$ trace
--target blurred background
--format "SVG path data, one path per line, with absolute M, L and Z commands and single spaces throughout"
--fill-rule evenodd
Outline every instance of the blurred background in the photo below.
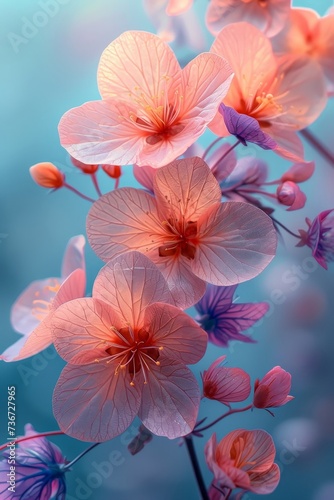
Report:
M 68 182 L 94 198 L 94 189 L 87 178 L 71 165 L 66 151 L 61 148 L 57 132 L 58 119 L 70 108 L 99 97 L 96 82 L 96 71 L 101 51 L 124 30 L 137 29 L 155 32 L 156 28 L 145 12 L 141 0 L 57 0 L 55 8 L 45 15 L 44 0 L 18 0 L 14 2 L 2 0 L 0 4 L 1 107 L 0 230 L 0 353 L 19 338 L 10 325 L 10 308 L 21 291 L 33 280 L 59 275 L 63 252 L 70 237 L 85 233 L 85 220 L 90 204 L 64 189 L 51 194 L 32 183 L 28 169 L 37 162 L 51 161 L 64 171 Z M 275 417 L 259 410 L 231 417 L 214 428 L 219 439 L 234 428 L 263 428 L 273 435 L 277 449 L 277 460 L 282 472 L 281 483 L 270 499 L 334 500 L 334 393 L 334 370 L 333 265 L 327 272 L 311 261 L 309 248 L 295 249 L 293 239 L 285 236 L 285 244 L 280 244 L 277 259 L 256 279 L 238 287 L 239 301 L 268 301 L 272 307 L 266 317 L 249 332 L 258 344 L 235 343 L 225 350 L 209 346 L 206 356 L 194 369 L 197 378 L 218 355 L 227 354 L 228 366 L 238 366 L 249 372 L 253 381 L 277 364 L 292 373 L 294 402 L 275 411 Z M 196 499 L 198 494 L 186 450 L 179 442 L 157 437 L 136 457 L 130 455 L 126 447 L 140 424 L 136 421 L 124 436 L 99 446 L 76 465 L 67 477 L 69 499 L 167 500 Z M 52 392 L 64 363 L 51 347 L 39 355 L 18 363 L 0 363 L 0 404 L 5 410 L 8 384 L 17 386 L 17 430 L 22 435 L 25 423 L 30 422 L 39 432 L 58 429 L 52 413 Z M 316 174 L 303 187 L 309 198 L 304 210 L 290 213 L 277 209 L 277 217 L 294 230 L 305 227 L 304 217 L 314 218 L 320 211 L 334 207 L 334 169 L 306 144 L 306 158 L 316 160 Z M 207 51 L 213 39 L 203 24 L 207 0 L 196 0 L 194 4 L 192 44 Z M 333 145 L 333 102 L 329 102 L 327 108 L 311 129 L 326 145 Z M 272 153 L 264 153 L 258 149 L 240 147 L 238 155 L 259 155 L 268 162 L 272 178 L 276 178 L 290 165 Z M 88 445 L 66 437 L 54 437 L 52 441 L 60 446 L 70 461 Z M 102 264 L 87 244 L 88 295 L 95 277 Z M 295 6 L 313 7 L 323 15 L 333 4 L 328 0 L 304 0 L 293 2 Z M 195 443 L 207 485 L 213 479 L 204 461 L 203 449 L 211 431 L 202 439 L 197 439 Z M 203 401 L 199 416 L 213 418 L 224 410 L 218 402 Z M 132 175 L 132 167 L 123 168 L 121 186 L 138 186 Z M 103 193 L 113 188 L 114 181 L 100 171 L 99 180 Z M 7 440 L 5 411 L 1 411 L 0 442 Z M 195 53 L 173 46 L 182 62 L 189 60 Z M 111 468 L 103 469 L 101 462 L 110 460 L 114 451 L 116 458 Z M 199 140 L 205 147 L 213 137 L 209 133 Z M 280 292 L 280 303 L 275 302 L 275 290 Z

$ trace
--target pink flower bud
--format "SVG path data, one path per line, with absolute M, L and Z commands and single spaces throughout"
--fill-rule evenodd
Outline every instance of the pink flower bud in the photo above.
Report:
M 246 372 L 239 368 L 230 368 L 219 365 L 225 360 L 226 356 L 222 356 L 212 363 L 208 370 L 204 371 L 202 376 L 203 384 L 203 397 L 219 401 L 228 406 L 230 403 L 244 401 L 249 396 L 251 389 L 249 376 Z
M 279 185 L 277 189 L 277 197 L 279 202 L 284 205 L 289 207 L 288 211 L 296 210 L 304 207 L 306 200 L 306 196 L 300 189 L 298 185 L 291 181 L 286 181 Z
M 258 408 L 268 408 L 281 406 L 295 398 L 289 394 L 291 387 L 291 374 L 282 369 L 280 366 L 276 366 L 265 375 L 262 380 L 256 380 L 254 388 L 254 396 L 253 405 Z
M 121 175 L 121 167 L 117 165 L 102 165 L 102 168 L 105 173 L 110 177 L 116 179 L 118 179 Z
M 42 162 L 30 167 L 29 171 L 31 176 L 35 183 L 45 188 L 50 188 L 57 189 L 63 186 L 65 181 L 65 176 L 56 166 L 49 162 Z

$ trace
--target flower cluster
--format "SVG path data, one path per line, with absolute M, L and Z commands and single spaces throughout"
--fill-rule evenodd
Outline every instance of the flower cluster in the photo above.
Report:
M 11 325 L 22 337 L 0 355 L 6 362 L 23 360 L 52 345 L 66 363 L 53 393 L 53 411 L 61 432 L 81 441 L 100 443 L 121 435 L 138 416 L 142 424 L 128 449 L 135 455 L 156 436 L 183 438 L 195 463 L 192 440 L 231 414 L 263 408 L 269 412 L 291 401 L 291 375 L 278 365 L 254 383 L 253 401 L 244 408 L 230 406 L 246 400 L 251 394 L 251 378 L 242 368 L 222 365 L 227 355 L 220 355 L 202 374 L 202 391 L 189 365 L 196 365 L 205 356 L 208 340 L 215 350 L 228 347 L 232 341 L 256 342 L 247 331 L 267 314 L 270 304 L 259 300 L 253 288 L 252 302 L 237 302 L 236 286 L 259 276 L 275 257 L 279 232 L 283 229 L 298 240 L 297 247 L 308 246 L 317 262 L 325 269 L 334 256 L 334 209 L 323 211 L 296 234 L 279 221 L 273 211 L 286 208 L 288 212 L 303 209 L 308 199 L 298 184 L 311 180 L 316 163 L 304 159 L 304 148 L 298 133 L 314 122 L 324 110 L 334 82 L 334 15 L 321 18 L 311 10 L 292 8 L 289 0 L 210 0 L 205 23 L 215 39 L 209 51 L 202 51 L 182 65 L 167 42 L 190 40 L 189 21 L 194 1 L 145 0 L 145 7 L 157 27 L 158 35 L 141 31 L 126 31 L 108 45 L 100 59 L 97 76 L 101 100 L 89 101 L 66 112 L 59 122 L 60 142 L 70 156 L 72 166 L 92 180 L 98 198 L 94 200 L 67 183 L 64 172 L 50 162 L 37 163 L 29 171 L 36 184 L 56 191 L 64 187 L 93 203 L 87 215 L 86 230 L 90 247 L 104 263 L 95 280 L 90 295 L 85 297 L 86 277 L 84 253 L 85 237 L 81 235 L 71 238 L 66 248 L 60 277 L 34 281 L 20 294 L 11 311 Z M 265 430 L 235 429 L 218 442 L 214 433 L 205 446 L 205 461 L 215 477 L 208 491 L 199 480 L 203 498 L 220 499 L 241 498 L 245 491 L 268 495 L 277 487 L 280 475 L 273 440 Z M 19 485 L 13 498 L 2 486 L 1 498 L 64 499 L 66 490 L 64 476 L 70 467 L 58 449 L 29 426 L 17 452 Z M 293 163 L 282 175 L 276 173 L 275 159 L 270 165 L 255 156 L 237 156 L 235 148 L 247 148 L 249 144 L 274 152 Z M 202 398 L 220 402 L 229 410 L 210 424 L 197 420 Z M 120 186 L 122 170 L 131 165 L 140 187 Z M 100 172 L 115 180 L 114 189 L 103 194 L 98 180 Z M 218 135 L 204 151 L 195 141 L 212 133 Z M 5 485 L 7 451 L 0 469 L 0 484 Z M 185 311 L 193 305 L 196 311 L 194 318 Z M 234 144 L 220 141 L 234 135 Z M 199 51 L 198 46 L 189 42 L 193 51 Z

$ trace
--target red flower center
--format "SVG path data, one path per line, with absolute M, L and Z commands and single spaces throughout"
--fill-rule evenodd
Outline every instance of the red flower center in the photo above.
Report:
M 159 247 L 159 257 L 179 256 L 180 254 L 190 260 L 194 259 L 198 242 L 197 235 L 197 222 L 190 221 L 184 224 L 183 227 L 174 223 L 170 218 L 166 223 L 166 225 L 172 241 L 169 242 Z

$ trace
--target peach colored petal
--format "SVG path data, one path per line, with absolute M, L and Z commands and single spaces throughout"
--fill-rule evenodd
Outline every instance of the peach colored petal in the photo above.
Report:
M 163 302 L 173 304 L 173 299 L 166 282 L 162 275 L 155 265 L 145 256 L 137 252 L 130 252 L 112 260 L 108 265 L 102 268 L 95 281 L 93 289 L 93 297 L 111 305 L 115 312 L 129 324 L 133 327 L 142 326 L 146 312 L 146 308 L 151 304 L 157 302 Z
M 77 269 L 72 272 L 62 284 L 49 306 L 48 311 L 45 317 L 26 337 L 26 341 L 13 360 L 17 361 L 23 359 L 30 357 L 45 349 L 52 343 L 51 324 L 53 313 L 61 304 L 83 296 L 85 292 L 86 281 L 85 272 L 81 269 Z
M 334 11 L 332 14 L 320 19 L 318 26 L 317 38 L 316 47 L 316 52 L 315 56 L 317 60 L 321 66 L 331 86 L 334 84 L 334 69 L 333 65 L 334 51 Z
M 264 494 L 266 495 L 272 493 L 277 487 L 280 480 L 280 470 L 278 464 L 273 464 L 270 469 L 264 472 L 260 473 L 249 473 L 250 485 L 249 489 L 257 494 Z
M 269 40 L 255 27 L 247 23 L 235 23 L 224 28 L 219 34 L 211 47 L 210 51 L 225 58 L 231 66 L 235 76 L 225 99 L 224 103 L 240 112 L 240 98 L 244 99 L 246 107 L 251 106 L 255 96 L 263 91 L 270 85 L 276 76 L 277 66 L 276 60 Z
M 61 275 L 63 279 L 67 278 L 73 271 L 77 269 L 81 269 L 85 272 L 85 260 L 84 256 L 85 238 L 83 235 L 79 235 L 70 239 L 67 245 L 63 259 L 62 266 Z
M 153 336 L 155 345 L 163 348 L 161 355 L 168 358 L 183 364 L 193 364 L 198 362 L 205 354 L 207 343 L 207 335 L 192 318 L 185 314 L 180 313 L 180 309 L 167 304 L 155 303 L 146 308 L 145 315 L 145 321 L 146 329 L 154 332 Z
M 274 461 L 276 450 L 271 436 L 266 432 L 262 430 L 256 430 L 248 431 L 243 429 L 239 429 L 231 432 L 221 440 L 217 448 L 217 454 L 226 455 L 230 455 L 234 442 L 240 439 L 240 446 L 238 456 L 234 459 L 238 462 L 242 463 L 242 469 L 245 471 L 260 473 L 265 472 L 271 467 Z
M 46 307 L 44 313 L 41 309 L 36 315 L 35 310 L 38 304 L 34 301 L 39 300 L 49 303 L 54 298 L 55 293 L 52 289 L 56 283 L 60 283 L 58 278 L 46 278 L 48 279 L 34 281 L 24 290 L 12 306 L 11 313 L 11 324 L 16 331 L 24 335 L 28 334 L 40 323 L 41 319 L 45 318 L 49 312 Z
M 315 168 L 315 164 L 312 160 L 311 162 L 300 162 L 296 163 L 290 167 L 288 171 L 287 171 L 282 175 L 281 180 L 283 182 L 287 181 L 291 181 L 296 183 L 300 183 L 305 181 L 309 179 L 313 175 Z
M 306 57 L 284 56 L 278 59 L 279 69 L 277 76 L 277 81 L 276 88 L 272 86 L 272 92 L 275 96 L 275 102 L 288 112 L 276 117 L 274 122 L 287 126 L 291 125 L 294 130 L 299 130 L 311 124 L 320 114 L 326 106 L 327 100 L 325 80 L 319 67 L 315 62 L 310 60 Z
M 169 0 L 167 5 L 166 10 L 167 15 L 173 16 L 178 15 L 184 12 L 192 6 L 193 2 L 193 0 Z
M 113 330 L 114 326 L 117 330 L 127 325 L 108 304 L 96 299 L 88 298 L 82 298 L 63 304 L 53 315 L 51 324 L 52 328 L 52 337 L 56 348 L 60 356 L 68 362 L 72 364 L 87 365 L 98 361 L 107 357 L 106 351 L 113 343 L 117 343 L 117 336 Z
M 233 70 L 223 54 L 206 53 L 202 53 L 190 62 L 182 71 L 182 87 L 184 96 L 183 101 L 182 114 L 185 119 L 203 120 L 207 123 L 213 119 L 220 103 L 225 97 L 229 90 L 233 76 Z
M 143 386 L 142 399 L 139 415 L 143 423 L 150 431 L 159 436 L 164 436 L 172 439 L 186 435 L 192 431 L 195 425 L 197 416 L 200 399 L 199 387 L 195 378 L 191 371 L 187 368 L 175 362 L 169 362 L 165 364 L 161 363 L 159 369 L 149 371 L 147 375 L 148 383 Z
M 144 144 L 145 138 L 140 135 L 137 128 L 131 120 L 133 109 L 123 102 L 109 101 L 92 101 L 70 110 L 63 115 L 59 124 L 60 141 L 63 147 L 75 158 L 87 164 L 110 164 L 125 165 L 135 163 L 138 155 Z
M 278 146 L 275 150 L 275 152 L 284 158 L 294 162 L 299 162 L 304 161 L 304 149 L 303 144 L 301 140 L 297 134 L 290 129 L 275 124 L 270 127 L 270 135 L 274 138 L 278 145 Z
M 181 256 L 180 258 L 160 257 L 156 251 L 154 253 L 150 252 L 148 256 L 153 260 L 165 278 L 171 291 L 176 306 L 185 309 L 193 305 L 204 295 L 206 286 L 204 281 L 196 276 L 192 271 L 190 261 L 186 258 Z
M 166 231 L 158 219 L 155 199 L 146 192 L 132 188 L 122 188 L 106 194 L 94 203 L 87 217 L 87 234 L 90 244 L 97 255 L 106 262 L 114 257 L 130 250 L 138 250 L 142 252 L 147 252 L 152 249 L 157 248 L 163 241 Z
M 147 105 L 157 106 L 155 99 L 164 91 L 168 91 L 170 86 L 175 87 L 179 84 L 181 76 L 181 69 L 171 48 L 156 35 L 147 32 L 137 31 L 128 31 L 119 36 L 104 50 L 99 63 L 97 78 L 100 92 L 103 99 L 107 99 L 113 97 L 136 104 L 137 100 L 142 100 Z
M 6 349 L 0 356 L 0 360 L 7 362 L 13 361 L 19 354 L 26 341 L 26 336 L 22 337 L 13 344 Z
M 238 202 L 228 202 L 214 205 L 198 220 L 199 232 L 198 236 L 199 242 L 198 250 L 191 264 L 192 271 L 199 277 L 213 284 L 221 286 L 227 286 L 242 282 L 257 276 L 269 263 L 275 255 L 277 242 L 277 235 L 270 218 L 259 209 L 249 204 Z
M 154 190 L 156 197 L 159 216 L 167 220 L 176 219 L 196 222 L 200 216 L 214 203 L 220 201 L 221 197 L 221 191 L 217 181 L 206 163 L 199 157 L 180 160 L 176 160 L 164 168 L 157 171 L 154 180 Z
M 96 442 L 101 442 L 109 440 L 121 434 L 132 422 L 138 411 L 140 403 L 140 385 L 131 386 L 126 376 L 127 372 L 119 369 L 117 376 L 114 372 L 118 363 L 117 359 L 115 363 L 111 362 L 106 365 L 96 363 L 83 366 L 68 365 L 63 369 L 53 394 L 53 412 L 60 428 L 66 434 L 83 441 Z
M 207 398 L 219 401 L 223 404 L 228 405 L 233 402 L 238 402 L 246 400 L 251 392 L 250 379 L 248 374 L 243 370 L 239 368 L 232 368 L 223 366 L 219 366 L 224 360 L 226 356 L 222 356 L 213 363 L 210 366 L 208 370 L 204 371 L 202 378 L 203 382 L 203 396 Z
M 133 170 L 133 174 L 136 180 L 145 188 L 152 194 L 153 194 L 153 181 L 155 174 L 157 170 L 153 168 L 150 166 L 143 166 L 139 167 L 138 165 L 134 165 Z

